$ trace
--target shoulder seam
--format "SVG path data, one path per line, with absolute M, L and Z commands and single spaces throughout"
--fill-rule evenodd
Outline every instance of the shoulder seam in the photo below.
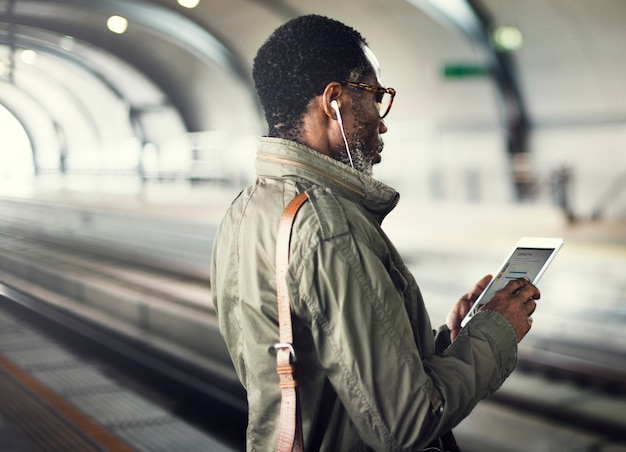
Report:
M 340 203 L 335 194 L 331 191 L 326 189 L 320 188 L 307 191 L 311 205 L 314 211 L 319 224 L 322 240 L 326 240 L 348 233 L 350 230 L 344 207 Z

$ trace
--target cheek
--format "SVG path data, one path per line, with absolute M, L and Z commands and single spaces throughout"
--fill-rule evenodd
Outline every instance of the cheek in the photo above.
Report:
M 359 104 L 354 106 L 353 111 L 354 116 L 357 122 L 364 125 L 368 124 L 372 124 L 379 121 L 379 112 L 375 104 L 368 99 L 368 101 L 364 101 Z
M 369 108 L 364 108 L 360 106 L 354 108 L 353 113 L 355 119 L 354 126 L 354 131 L 363 139 L 369 139 L 370 137 L 374 137 L 378 134 L 379 122 L 379 113 L 375 107 Z
M 350 147 L 358 148 L 363 155 L 370 158 L 377 154 L 380 139 L 379 134 L 380 122 L 379 113 L 374 103 L 366 103 L 364 99 L 362 102 L 355 102 L 352 106 L 351 110 L 353 121 L 350 127 L 350 131 L 345 130 L 349 137 L 349 141 L 353 143 Z
M 379 137 L 379 119 L 377 115 L 373 121 L 358 121 L 355 125 L 356 136 L 358 136 L 358 140 L 364 148 L 363 150 L 367 152 L 372 148 L 376 148 Z M 375 149 L 371 149 L 372 152 L 375 153 Z

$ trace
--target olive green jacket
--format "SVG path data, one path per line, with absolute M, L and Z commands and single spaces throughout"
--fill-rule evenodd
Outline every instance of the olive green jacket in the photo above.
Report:
M 306 147 L 287 140 L 262 137 L 257 156 L 257 180 L 237 197 L 223 219 L 214 244 L 212 266 L 212 294 L 222 332 L 238 375 L 247 392 L 249 408 L 247 450 L 266 451 L 274 449 L 278 428 L 280 393 L 275 367 L 274 344 L 278 341 L 275 263 L 276 237 L 280 215 L 288 202 L 299 192 L 307 191 L 309 199 L 299 211 L 294 225 L 287 279 L 291 298 L 294 327 L 294 341 L 306 450 L 341 451 L 372 449 L 379 450 L 420 450 L 436 437 L 458 424 L 480 400 L 497 389 L 515 367 L 517 349 L 514 331 L 506 319 L 493 311 L 480 312 L 449 347 L 437 355 L 433 331 L 418 285 L 379 225 L 397 203 L 400 196 L 390 187 Z

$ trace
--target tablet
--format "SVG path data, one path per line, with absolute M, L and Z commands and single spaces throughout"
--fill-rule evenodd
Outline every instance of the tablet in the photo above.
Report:
M 470 310 L 461 322 L 461 326 L 464 327 L 474 315 L 478 312 L 480 308 L 490 300 L 495 292 L 503 287 L 510 280 L 526 277 L 534 284 L 538 282 L 564 243 L 562 238 L 539 238 L 525 237 L 520 239 L 510 254 L 504 262 L 498 272 L 478 298 Z

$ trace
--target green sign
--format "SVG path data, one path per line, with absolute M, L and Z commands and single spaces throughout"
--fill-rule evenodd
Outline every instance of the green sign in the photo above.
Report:
M 479 64 L 465 63 L 444 64 L 443 71 L 444 78 L 453 79 L 484 77 L 490 75 L 490 70 L 488 66 Z

